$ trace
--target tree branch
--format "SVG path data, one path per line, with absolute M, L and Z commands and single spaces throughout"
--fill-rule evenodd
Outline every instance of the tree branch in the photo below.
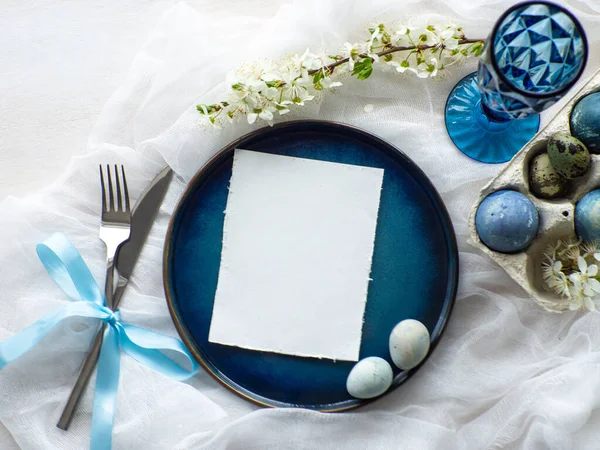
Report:
M 374 53 L 379 57 L 401 51 L 420 50 L 425 50 L 438 47 L 438 45 L 421 45 L 417 46 L 395 46 L 379 52 Z M 349 61 L 349 56 L 329 64 L 318 69 L 309 70 L 307 74 L 312 75 L 320 71 L 324 71 L 331 74 L 336 67 L 346 63 Z M 458 42 L 459 45 L 475 43 L 484 43 L 485 39 L 463 39 Z M 364 58 L 368 58 L 368 54 L 360 54 L 359 57 Z

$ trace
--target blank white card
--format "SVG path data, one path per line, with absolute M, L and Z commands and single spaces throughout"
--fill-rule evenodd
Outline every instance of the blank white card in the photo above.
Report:
M 225 217 L 221 262 L 209 336 L 209 342 L 291 355 L 357 361 L 359 357 L 364 309 L 366 303 L 383 175 L 383 170 L 379 169 L 269 154 L 238 149 L 235 153 Z

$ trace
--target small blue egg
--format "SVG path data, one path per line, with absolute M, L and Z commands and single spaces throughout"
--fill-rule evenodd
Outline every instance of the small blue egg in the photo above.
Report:
M 575 210 L 575 227 L 577 235 L 584 241 L 600 240 L 600 189 L 589 192 L 577 203 Z
M 600 154 L 600 92 L 596 92 L 583 97 L 575 106 L 572 111 L 570 119 L 571 134 L 585 144 L 590 153 Z
M 514 253 L 526 249 L 532 242 L 536 236 L 539 224 L 539 218 L 537 208 L 526 196 L 518 192 L 510 190 L 502 190 L 493 193 L 486 197 L 480 204 L 476 213 L 475 223 L 478 234 L 484 244 L 493 250 L 504 253 Z

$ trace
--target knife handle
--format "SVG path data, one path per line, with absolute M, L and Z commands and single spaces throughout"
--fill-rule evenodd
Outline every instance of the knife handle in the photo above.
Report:
M 68 430 L 77 407 L 98 361 L 101 349 L 104 333 L 108 324 L 104 323 L 98 331 L 82 365 L 76 382 L 66 403 L 57 425 L 57 427 L 63 430 Z M 122 296 L 128 282 L 127 278 L 120 276 L 113 296 L 114 311 L 118 308 Z

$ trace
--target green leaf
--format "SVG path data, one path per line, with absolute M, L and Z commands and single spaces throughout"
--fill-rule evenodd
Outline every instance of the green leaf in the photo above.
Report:
M 237 90 L 241 90 L 243 89 L 243 85 L 242 85 L 238 83 L 231 85 L 232 89 Z
M 371 67 L 367 67 L 369 68 L 366 68 L 358 74 L 357 78 L 360 80 L 364 80 L 368 78 L 372 73 L 373 72 L 373 68 Z
M 470 50 L 473 55 L 478 57 L 479 56 L 480 56 L 482 52 L 484 47 L 483 43 L 479 42 L 473 45 Z
M 234 111 L 231 111 L 227 112 L 227 114 L 229 117 L 229 118 L 233 119 L 234 115 Z
M 320 70 L 316 72 L 313 77 L 313 84 L 319 84 L 320 80 L 324 78 L 324 74 L 322 70 Z
M 209 109 L 205 106 L 207 105 L 197 105 L 197 110 L 198 110 L 200 114 L 205 115 L 205 107 L 207 111 Z
M 361 74 L 369 70 L 372 72 L 372 62 L 373 62 L 371 58 L 366 58 L 364 59 L 359 61 L 355 63 L 354 68 L 352 72 L 352 75 L 358 75 L 359 79 L 363 79 L 365 78 L 360 78 Z M 369 73 L 370 74 L 365 77 L 367 77 L 371 74 Z

